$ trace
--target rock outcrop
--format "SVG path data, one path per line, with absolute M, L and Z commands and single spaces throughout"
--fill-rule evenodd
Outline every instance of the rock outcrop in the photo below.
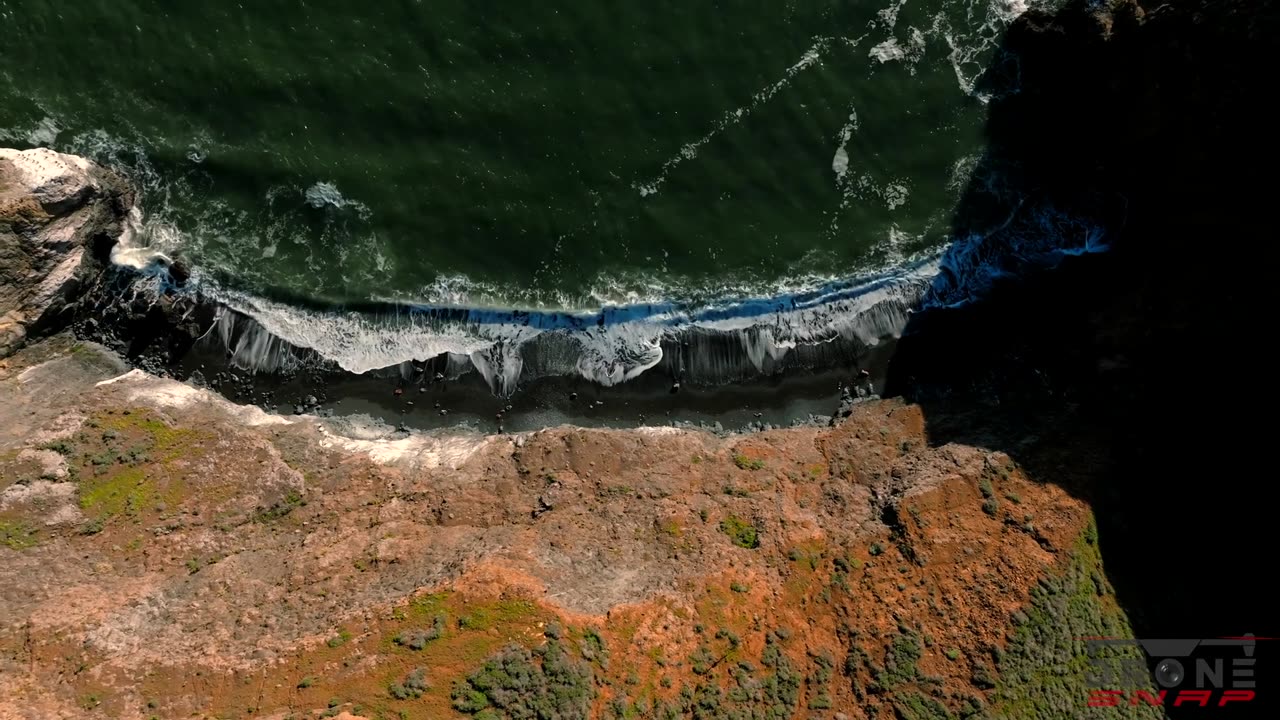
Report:
M 134 204 L 134 193 L 121 176 L 81 158 L 41 148 L 23 151 L 0 149 L 0 358 L 20 348 L 27 338 L 69 321 L 67 310 L 88 279 L 101 273 L 111 246 L 115 243 Z

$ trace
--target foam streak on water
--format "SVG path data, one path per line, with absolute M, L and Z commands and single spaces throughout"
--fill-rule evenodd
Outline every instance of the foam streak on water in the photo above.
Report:
M 784 71 L 781 78 L 754 94 L 746 105 L 726 112 L 705 135 L 682 146 L 677 154 L 666 161 L 656 177 L 635 186 L 643 198 L 658 192 L 670 173 L 683 162 L 695 159 L 699 150 L 728 128 L 743 121 L 756 109 L 768 102 L 789 84 L 800 73 L 821 61 L 821 57 L 837 40 L 846 47 L 856 47 L 863 38 L 816 38 L 812 46 L 792 65 Z

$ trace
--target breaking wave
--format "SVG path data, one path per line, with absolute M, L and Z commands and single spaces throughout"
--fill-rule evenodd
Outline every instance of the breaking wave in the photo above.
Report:
M 982 296 L 995 281 L 1059 262 L 1064 257 L 1108 250 L 1107 228 L 1115 226 L 1115 215 L 1066 210 L 1022 197 L 979 159 L 965 165 L 969 188 L 1007 209 L 984 227 L 960 232 L 945 248 L 903 261 L 880 272 L 848 279 L 809 280 L 755 295 L 719 295 L 674 301 L 682 293 L 656 287 L 650 298 L 589 309 L 519 309 L 450 303 L 378 301 L 332 306 L 304 297 L 269 298 L 225 286 L 195 270 L 185 292 L 198 292 L 221 307 L 215 329 L 206 337 L 226 349 L 233 365 L 255 372 L 275 372 L 313 363 L 329 363 L 354 374 L 393 369 L 409 375 L 430 368 L 451 377 L 477 371 L 497 396 L 508 397 L 524 383 L 543 377 L 580 377 L 605 386 L 617 385 L 651 372 L 691 385 L 714 386 L 797 370 L 850 367 L 872 346 L 901 334 L 914 311 L 960 306 Z M 136 213 L 111 257 L 148 277 L 164 279 L 172 262 L 164 249 L 168 225 L 145 223 Z M 465 302 L 470 293 L 460 290 L 457 299 Z
M 1024 203 L 988 233 L 975 232 L 957 239 L 942 251 L 868 277 L 829 283 L 801 291 L 696 305 L 665 301 L 605 307 L 594 311 L 525 310 L 396 303 L 366 303 L 358 306 L 324 307 L 304 301 L 279 301 L 206 285 L 201 291 L 223 306 L 212 337 L 229 351 L 232 363 L 250 371 L 276 372 L 314 361 L 331 362 L 352 374 L 397 368 L 405 374 L 422 371 L 427 363 L 450 378 L 477 371 L 497 396 L 507 397 L 532 379 L 554 376 L 577 376 L 611 387 L 652 371 L 677 382 L 711 386 L 758 378 L 788 371 L 850 366 L 872 346 L 902 333 L 913 312 L 959 306 L 982 296 L 994 281 L 1055 264 L 1067 256 L 1106 251 L 1109 247 L 1105 223 L 1050 206 L 1027 207 Z
M 355 374 L 442 358 L 452 375 L 474 368 L 497 395 L 508 396 L 523 382 L 546 376 L 580 376 L 607 387 L 629 381 L 650 370 L 660 372 L 678 382 L 715 385 L 797 369 L 844 365 L 881 340 L 899 333 L 937 274 L 937 256 L 859 281 L 834 282 L 806 291 L 699 306 L 665 301 L 606 307 L 592 312 L 449 307 L 418 304 L 368 303 L 358 307 L 320 308 L 261 298 L 236 291 L 205 287 L 204 292 L 227 309 L 219 318 L 217 335 L 238 366 L 257 371 L 275 371 L 312 357 L 304 349 Z

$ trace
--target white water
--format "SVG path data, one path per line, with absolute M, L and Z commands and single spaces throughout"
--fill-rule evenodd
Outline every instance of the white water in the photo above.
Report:
M 350 372 L 360 373 L 438 357 L 465 358 L 497 395 L 510 395 L 522 380 L 545 375 L 578 375 L 609 387 L 635 378 L 665 360 L 664 343 L 696 341 L 738 347 L 707 367 L 685 368 L 695 381 L 710 382 L 777 369 L 796 348 L 840 341 L 864 348 L 900 332 L 937 272 L 940 258 L 934 257 L 859 283 L 833 284 L 820 292 L 769 298 L 749 298 L 713 306 L 690 308 L 654 304 L 605 308 L 596 313 L 524 313 L 502 310 L 395 309 L 377 313 L 307 310 L 241 293 L 205 286 L 205 293 L 235 312 L 222 315 L 218 332 L 239 366 L 256 370 L 273 370 L 294 361 L 293 348 L 307 348 Z M 246 332 L 243 317 L 253 322 Z

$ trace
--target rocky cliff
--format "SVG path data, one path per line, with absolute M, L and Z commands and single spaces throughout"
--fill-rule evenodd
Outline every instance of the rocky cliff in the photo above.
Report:
M 119 176 L 85 160 L 41 148 L 22 152 L 0 148 L 0 358 L 11 354 L 31 335 L 66 322 L 67 304 L 78 300 L 87 285 L 100 274 L 110 248 L 119 238 L 134 201 L 132 189 Z

